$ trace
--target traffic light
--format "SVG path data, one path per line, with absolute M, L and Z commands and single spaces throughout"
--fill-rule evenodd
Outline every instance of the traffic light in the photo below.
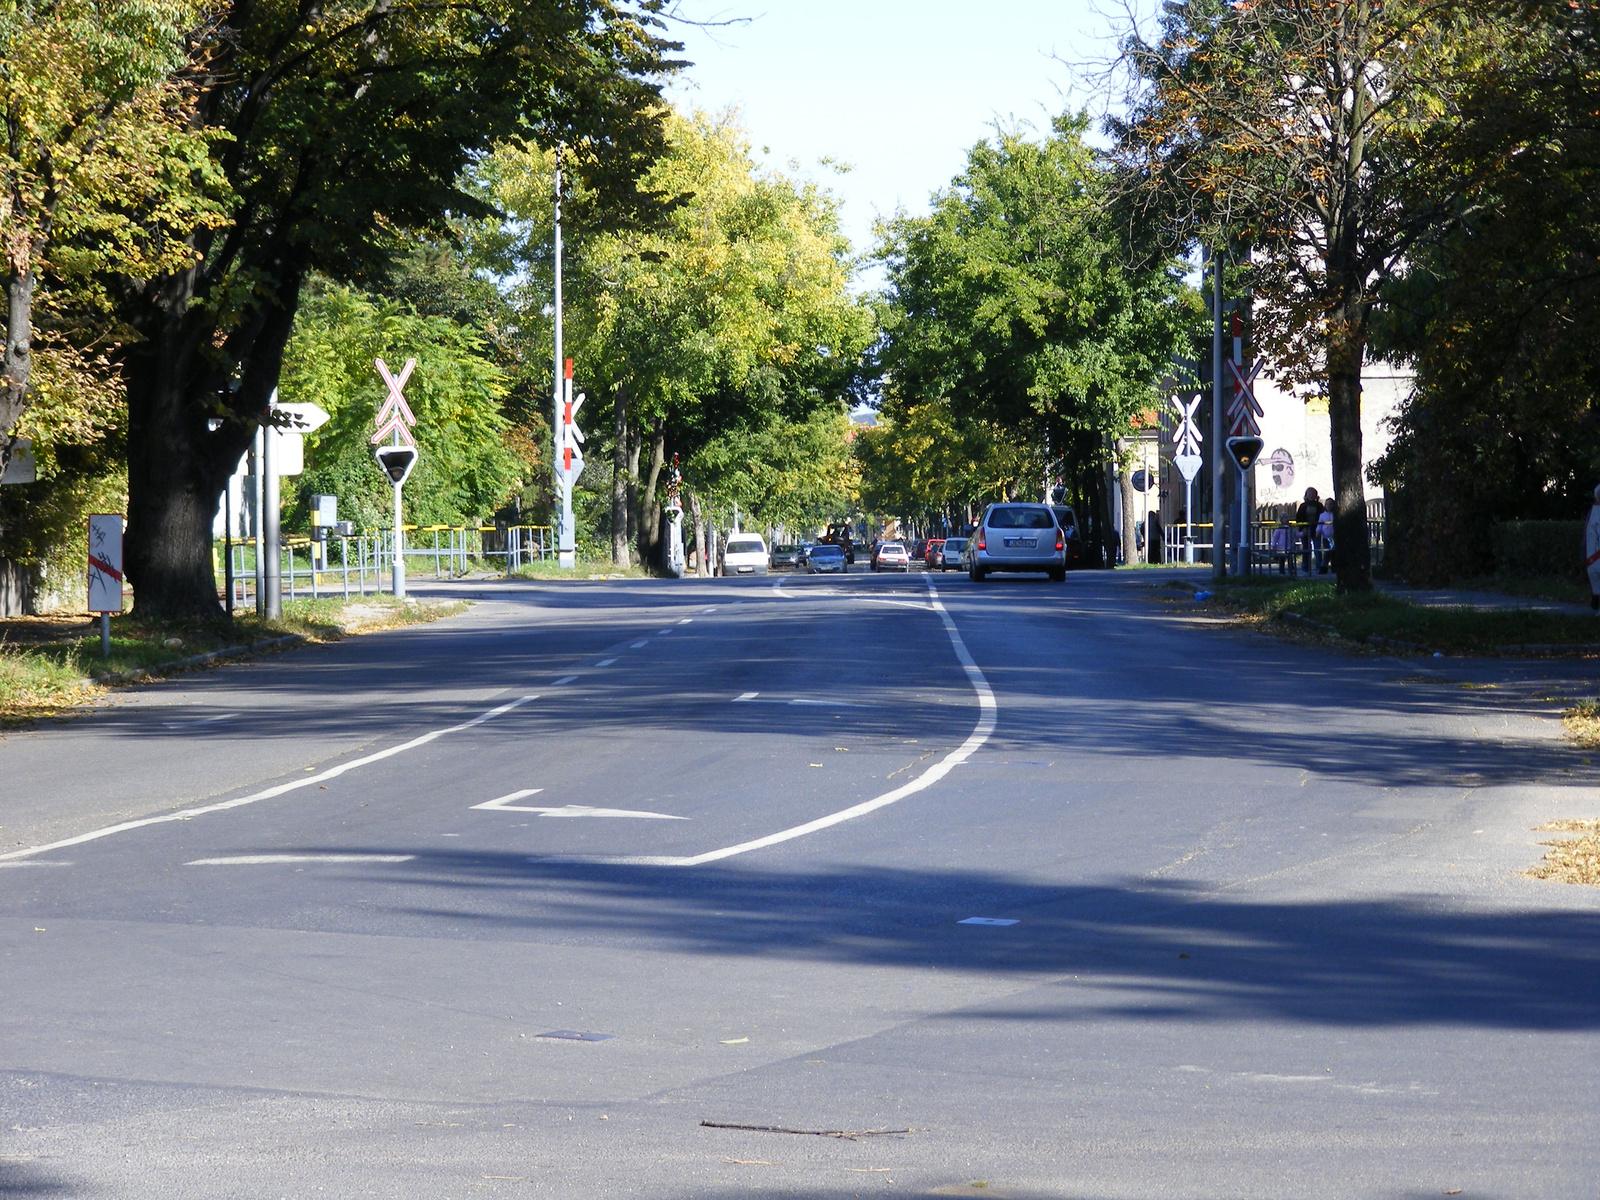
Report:
M 380 467 L 395 485 L 404 484 L 418 458 L 418 452 L 414 447 L 401 445 L 377 446 L 374 451 L 375 457 Z
M 1252 468 L 1264 446 L 1264 440 L 1258 436 L 1235 436 L 1227 439 L 1226 444 L 1227 451 L 1241 471 L 1247 471 Z

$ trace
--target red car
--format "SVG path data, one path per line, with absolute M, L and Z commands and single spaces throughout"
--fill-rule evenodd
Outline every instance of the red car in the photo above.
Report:
M 931 568 L 942 567 L 943 561 L 943 549 L 945 538 L 934 538 L 926 542 L 922 560 Z

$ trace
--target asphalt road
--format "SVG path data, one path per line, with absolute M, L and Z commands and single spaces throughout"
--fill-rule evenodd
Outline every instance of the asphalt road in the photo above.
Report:
M 970 582 L 959 574 L 466 586 L 478 603 L 462 617 L 143 687 L 85 718 L 0 739 L 0 1193 L 8 1197 L 818 1197 L 966 1195 L 1055 1198 L 1320 1197 L 1594 1197 L 1600 1173 L 1600 892 L 1527 879 L 1546 819 L 1600 816 L 1594 767 L 1564 744 L 1540 694 L 1595 684 L 1589 667 L 1350 656 L 1219 627 L 1149 587 L 1150 572 Z M 856 1140 L 721 1125 L 863 1133 Z

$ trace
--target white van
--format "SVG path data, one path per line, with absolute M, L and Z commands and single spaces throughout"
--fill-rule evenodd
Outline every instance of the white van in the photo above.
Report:
M 734 533 L 727 536 L 722 557 L 722 575 L 765 575 L 768 571 L 768 551 L 763 539 L 759 534 L 747 533 Z

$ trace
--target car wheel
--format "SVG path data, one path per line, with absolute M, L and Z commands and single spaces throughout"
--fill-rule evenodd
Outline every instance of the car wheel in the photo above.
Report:
M 986 576 L 984 571 L 976 566 L 973 566 L 969 572 L 969 579 L 975 583 L 984 581 Z
M 1054 569 L 1049 572 L 1050 579 L 1054 582 L 1064 582 L 1066 575 L 1066 569 L 1063 567 Z

